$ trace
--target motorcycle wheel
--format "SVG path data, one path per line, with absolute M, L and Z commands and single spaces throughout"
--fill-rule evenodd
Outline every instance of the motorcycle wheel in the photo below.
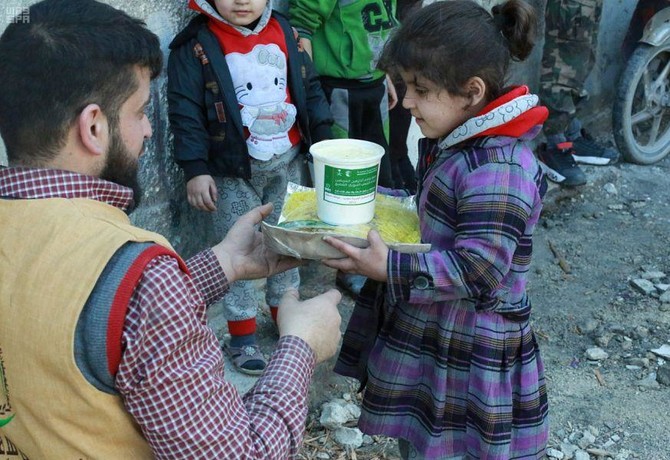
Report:
M 613 127 L 615 141 L 623 156 L 629 162 L 646 165 L 658 162 L 670 152 L 670 43 L 665 43 L 659 46 L 640 44 L 633 53 L 630 58 L 619 83 L 613 109 Z

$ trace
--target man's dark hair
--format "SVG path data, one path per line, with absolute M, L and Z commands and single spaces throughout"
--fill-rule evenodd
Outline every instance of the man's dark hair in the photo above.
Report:
M 93 0 L 45 0 L 29 7 L 27 20 L 18 20 L 10 24 L 0 38 L 0 133 L 5 143 L 10 163 L 36 167 L 51 159 L 65 143 L 68 131 L 82 110 L 90 103 L 98 104 L 113 126 L 117 122 L 120 107 L 137 89 L 139 84 L 135 76 L 135 67 L 148 68 L 153 79 L 161 72 L 162 56 L 158 38 L 140 21 L 115 8 Z

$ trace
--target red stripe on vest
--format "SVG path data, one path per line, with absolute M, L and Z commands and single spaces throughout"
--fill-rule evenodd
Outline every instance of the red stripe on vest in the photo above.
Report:
M 116 375 L 122 354 L 121 339 L 129 302 L 131 297 L 134 292 L 138 282 L 149 262 L 156 257 L 163 255 L 167 255 L 177 259 L 180 269 L 188 275 L 189 271 L 185 263 L 175 252 L 160 245 L 153 245 L 148 248 L 137 257 L 124 276 L 115 294 L 110 311 L 107 330 L 107 356 L 108 370 L 112 376 Z

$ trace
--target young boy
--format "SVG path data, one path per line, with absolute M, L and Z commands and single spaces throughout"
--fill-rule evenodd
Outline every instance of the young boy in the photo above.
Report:
M 276 222 L 282 207 L 288 180 L 300 182 L 305 156 L 311 143 L 331 137 L 332 119 L 328 104 L 308 57 L 298 49 L 295 35 L 286 18 L 272 10 L 272 0 L 189 0 L 188 7 L 199 13 L 172 42 L 168 68 L 168 91 L 169 115 L 174 138 L 175 159 L 185 172 L 188 202 L 197 209 L 214 213 L 214 232 L 224 235 L 240 215 L 257 205 L 272 202 L 275 208 L 268 221 Z M 240 372 L 256 375 L 264 370 L 266 362 L 256 343 L 257 285 L 252 282 L 237 282 L 224 299 L 224 310 L 232 340 L 223 347 Z M 295 269 L 267 279 L 265 298 L 275 321 L 278 301 L 285 290 L 299 287 L 299 272 Z
M 383 146 L 386 152 L 382 159 L 379 174 L 379 185 L 393 188 L 393 183 L 388 143 L 389 103 L 385 81 L 385 73 L 377 68 L 377 62 L 385 43 L 398 23 L 396 16 L 396 0 L 352 0 L 345 2 L 334 0 L 289 0 L 289 12 L 292 25 L 298 30 L 301 44 L 311 55 L 335 120 L 333 131 L 335 137 L 367 140 Z M 365 281 L 364 277 L 337 272 L 337 285 L 356 296 Z M 391 94 L 394 98 L 395 90 L 391 87 Z

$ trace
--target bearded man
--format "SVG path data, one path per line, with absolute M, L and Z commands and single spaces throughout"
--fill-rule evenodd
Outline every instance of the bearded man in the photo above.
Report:
M 183 262 L 163 236 L 132 226 L 126 213 L 136 205 L 138 162 L 152 130 L 145 111 L 150 101 L 150 82 L 163 68 L 158 38 L 139 21 L 107 5 L 91 0 L 46 0 L 29 7 L 29 21 L 13 21 L 0 38 L 0 132 L 7 148 L 9 166 L 0 170 L 0 450 L 31 459 L 60 458 L 146 459 L 151 458 L 285 458 L 296 454 L 302 439 L 307 411 L 307 395 L 315 363 L 334 355 L 339 338 L 338 292 L 333 290 L 300 303 L 296 291 L 285 294 L 278 322 L 280 340 L 265 372 L 243 399 L 224 378 L 222 350 L 206 321 L 206 307 L 222 297 L 233 280 L 263 277 L 297 266 L 298 262 L 267 251 L 255 226 L 272 211 L 271 205 L 260 207 L 241 217 L 222 242 Z

